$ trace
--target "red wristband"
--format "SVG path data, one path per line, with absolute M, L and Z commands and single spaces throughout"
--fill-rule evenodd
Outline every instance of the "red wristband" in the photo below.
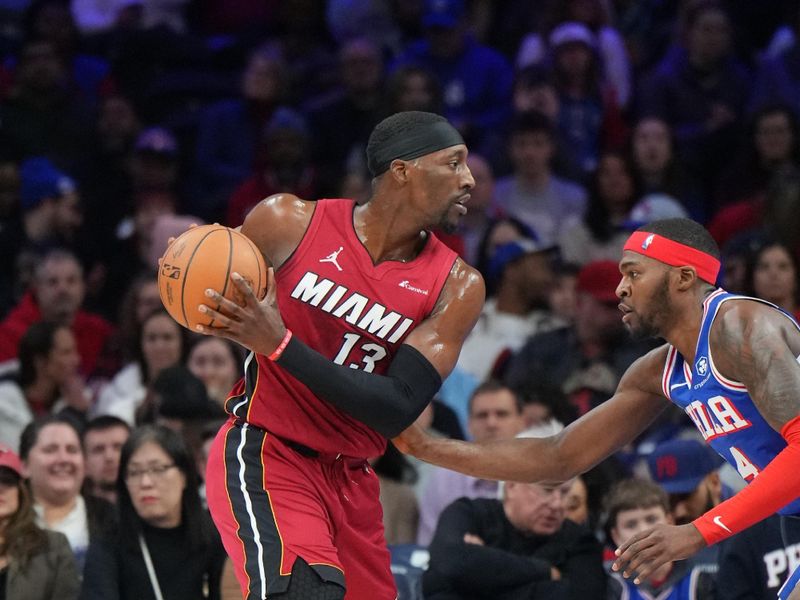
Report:
M 284 337 L 280 343 L 276 348 L 267 358 L 272 361 L 276 361 L 281 355 L 285 349 L 292 337 L 292 331 L 287 328 L 286 332 Z

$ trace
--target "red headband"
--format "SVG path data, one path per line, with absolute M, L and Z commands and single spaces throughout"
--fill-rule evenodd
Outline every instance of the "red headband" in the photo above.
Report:
M 709 254 L 675 241 L 656 234 L 644 231 L 636 231 L 628 239 L 623 249 L 631 251 L 654 259 L 674 267 L 691 266 L 695 268 L 699 278 L 711 284 L 715 284 L 720 268 L 720 261 Z

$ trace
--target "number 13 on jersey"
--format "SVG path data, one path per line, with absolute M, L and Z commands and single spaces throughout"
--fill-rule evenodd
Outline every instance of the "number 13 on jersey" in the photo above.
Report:
M 354 362 L 347 365 L 350 368 L 356 369 L 361 368 L 366 372 L 373 372 L 376 363 L 386 357 L 387 353 L 386 349 L 378 344 L 372 342 L 368 342 L 360 345 L 360 349 L 364 354 L 360 363 Z M 355 333 L 345 333 L 343 343 L 337 354 L 333 360 L 334 363 L 342 365 L 346 364 L 351 353 L 360 341 L 362 336 Z

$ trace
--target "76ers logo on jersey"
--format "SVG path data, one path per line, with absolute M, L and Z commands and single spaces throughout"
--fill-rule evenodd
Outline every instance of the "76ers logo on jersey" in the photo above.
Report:
M 706 383 L 710 377 L 710 372 L 708 359 L 704 356 L 700 356 L 695 363 L 695 370 L 697 374 L 701 377 L 700 381 L 694 382 L 693 389 L 698 389 Z
M 695 363 L 695 367 L 698 374 L 702 376 L 706 375 L 708 371 L 708 361 L 705 356 L 701 356 Z

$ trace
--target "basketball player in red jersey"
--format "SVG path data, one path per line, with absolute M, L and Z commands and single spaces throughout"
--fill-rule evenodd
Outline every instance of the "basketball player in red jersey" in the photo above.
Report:
M 622 377 L 614 396 L 552 437 L 477 444 L 430 438 L 413 426 L 395 441 L 398 447 L 427 461 L 477 477 L 524 481 L 564 481 L 584 472 L 637 437 L 671 401 L 685 410 L 708 443 L 735 468 L 749 484 L 743 490 L 687 525 L 658 525 L 634 536 L 619 547 L 614 567 L 638 584 L 667 562 L 686 558 L 700 549 L 732 535 L 777 512 L 787 518 L 800 517 L 800 328 L 793 318 L 767 302 L 728 293 L 714 285 L 720 268 L 719 250 L 706 229 L 689 219 L 669 219 L 650 223 L 632 234 L 625 246 L 620 266 L 622 277 L 617 289 L 623 321 L 633 334 L 662 337 L 667 343 L 637 360 Z M 800 568 L 788 578 L 778 597 L 799 600 Z
M 242 306 L 225 300 L 213 289 L 203 310 L 214 317 L 214 326 L 200 331 L 234 340 L 252 351 L 245 363 L 245 375 L 227 401 L 228 423 L 222 427 L 211 450 L 206 476 L 209 506 L 246 598 L 391 600 L 397 597 L 383 533 L 378 481 L 366 459 L 383 453 L 387 440 L 411 424 L 431 399 L 456 362 L 463 340 L 477 319 L 484 297 L 483 278 L 429 232 L 431 227 L 455 228 L 475 182 L 466 164 L 467 150 L 458 132 L 443 118 L 430 113 L 408 112 L 393 115 L 375 127 L 367 147 L 368 164 L 374 176 L 372 198 L 361 207 L 350 200 L 307 201 L 284 193 L 269 197 L 252 210 L 240 230 L 259 246 L 271 265 L 268 296 L 260 303 L 236 273 L 232 278 L 242 297 Z

